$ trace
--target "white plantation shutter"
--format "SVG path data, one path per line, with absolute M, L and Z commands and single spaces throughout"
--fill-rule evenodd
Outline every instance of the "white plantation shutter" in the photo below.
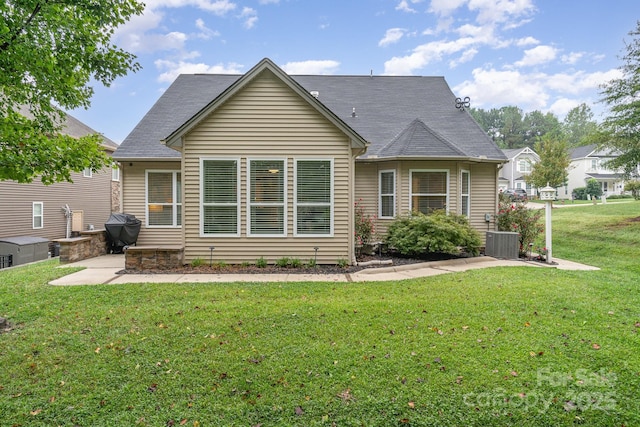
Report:
M 147 171 L 147 226 L 158 226 L 175 227 L 181 225 L 181 176 L 180 172 L 174 171 Z
M 435 210 L 447 208 L 447 203 L 448 171 L 411 171 L 411 210 L 427 214 Z
M 202 211 L 201 215 L 202 233 L 209 235 L 235 235 L 239 234 L 238 162 L 235 158 L 222 160 L 202 160 L 201 174 L 202 186 Z
M 296 192 L 295 196 L 296 212 L 296 235 L 331 235 L 332 231 L 333 197 L 332 191 L 333 167 L 331 160 L 296 160 Z
M 249 160 L 249 222 L 251 235 L 268 235 L 281 236 L 285 235 L 285 181 L 286 173 L 285 160 Z
M 380 171 L 380 180 L 379 184 L 380 192 L 380 211 L 379 216 L 382 218 L 391 218 L 395 217 L 395 170 Z

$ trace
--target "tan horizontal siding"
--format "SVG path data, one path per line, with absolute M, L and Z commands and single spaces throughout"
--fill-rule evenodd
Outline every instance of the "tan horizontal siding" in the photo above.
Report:
M 66 237 L 67 221 L 62 208 L 65 204 L 75 211 L 83 211 L 84 225 L 85 230 L 91 223 L 97 229 L 103 228 L 111 213 L 111 168 L 104 171 L 93 173 L 92 177 L 83 177 L 82 173 L 72 173 L 73 183 L 63 182 L 46 186 L 39 181 L 27 184 L 21 184 L 11 181 L 0 182 L 0 237 L 25 236 L 41 237 L 52 240 Z M 43 202 L 44 212 L 43 229 L 33 229 L 32 222 L 32 210 L 33 202 Z
M 314 255 L 313 247 L 318 246 L 318 263 L 336 263 L 338 259 L 350 259 L 352 254 L 350 230 L 351 204 L 350 186 L 352 179 L 350 140 L 318 112 L 269 72 L 265 72 L 206 118 L 183 139 L 184 169 L 184 185 L 185 261 L 189 262 L 196 258 L 209 259 L 211 246 L 215 247 L 213 257 L 228 263 L 253 262 L 262 256 L 272 263 L 284 256 L 297 258 L 306 262 Z M 240 159 L 241 207 L 241 237 L 200 237 L 200 158 L 230 157 Z M 248 160 L 255 158 L 276 158 L 287 159 L 287 237 L 262 237 L 248 236 L 246 198 Z M 303 158 L 333 159 L 334 173 L 334 237 L 294 237 L 294 160 Z
M 145 170 L 180 170 L 180 162 L 136 162 L 130 163 L 122 163 L 121 174 L 121 179 L 123 186 L 123 212 L 133 215 L 142 221 L 142 225 L 140 233 L 138 237 L 137 245 L 182 245 L 182 228 L 150 228 L 146 227 L 145 188 Z
M 470 171 L 471 175 L 471 206 L 470 221 L 471 225 L 479 231 L 484 245 L 487 230 L 494 230 L 495 224 L 495 215 L 497 211 L 497 180 L 498 172 L 495 164 L 487 164 L 480 163 L 473 164 L 468 168 L 464 168 Z M 488 225 L 485 221 L 485 214 L 491 214 L 491 221 Z

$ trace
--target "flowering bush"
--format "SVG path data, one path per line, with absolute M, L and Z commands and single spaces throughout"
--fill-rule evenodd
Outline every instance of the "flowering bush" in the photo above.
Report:
M 500 199 L 498 214 L 496 217 L 496 223 L 499 231 L 519 232 L 519 252 L 520 256 L 526 256 L 526 252 L 529 245 L 543 232 L 544 228 L 540 221 L 542 214 L 542 210 L 531 210 L 526 207 L 526 202 L 512 202 L 502 199 Z
M 361 199 L 355 203 L 355 216 L 354 227 L 355 243 L 358 245 L 364 245 L 369 243 L 375 234 L 375 221 L 376 217 L 366 214 L 364 208 L 361 203 Z

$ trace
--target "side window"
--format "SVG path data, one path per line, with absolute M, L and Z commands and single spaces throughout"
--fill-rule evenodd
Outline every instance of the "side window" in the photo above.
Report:
M 32 209 L 32 229 L 43 229 L 43 202 L 33 202 Z
M 396 181 L 395 170 L 385 170 L 379 172 L 379 218 L 395 218 L 396 197 L 395 195 L 396 187 Z

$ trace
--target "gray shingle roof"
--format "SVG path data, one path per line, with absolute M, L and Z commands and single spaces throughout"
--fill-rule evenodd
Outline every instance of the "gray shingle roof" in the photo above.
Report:
M 364 158 L 406 155 L 429 158 L 442 155 L 443 150 L 462 158 L 478 158 L 483 156 L 491 160 L 506 161 L 504 155 L 466 111 L 457 110 L 454 106 L 455 98 L 443 77 L 389 76 L 345 76 L 307 75 L 290 77 L 306 90 L 318 92 L 318 101 L 322 103 L 344 122 L 371 144 Z M 197 74 L 179 76 L 125 139 L 115 153 L 115 158 L 120 160 L 141 159 L 180 159 L 180 153 L 165 146 L 160 142 L 202 109 L 242 76 L 237 75 Z M 403 149 L 395 149 L 388 144 L 394 139 L 402 145 Z M 413 142 L 420 142 L 418 146 L 411 146 L 412 139 L 406 137 L 412 128 L 414 133 Z M 356 115 L 352 117 L 354 107 Z

